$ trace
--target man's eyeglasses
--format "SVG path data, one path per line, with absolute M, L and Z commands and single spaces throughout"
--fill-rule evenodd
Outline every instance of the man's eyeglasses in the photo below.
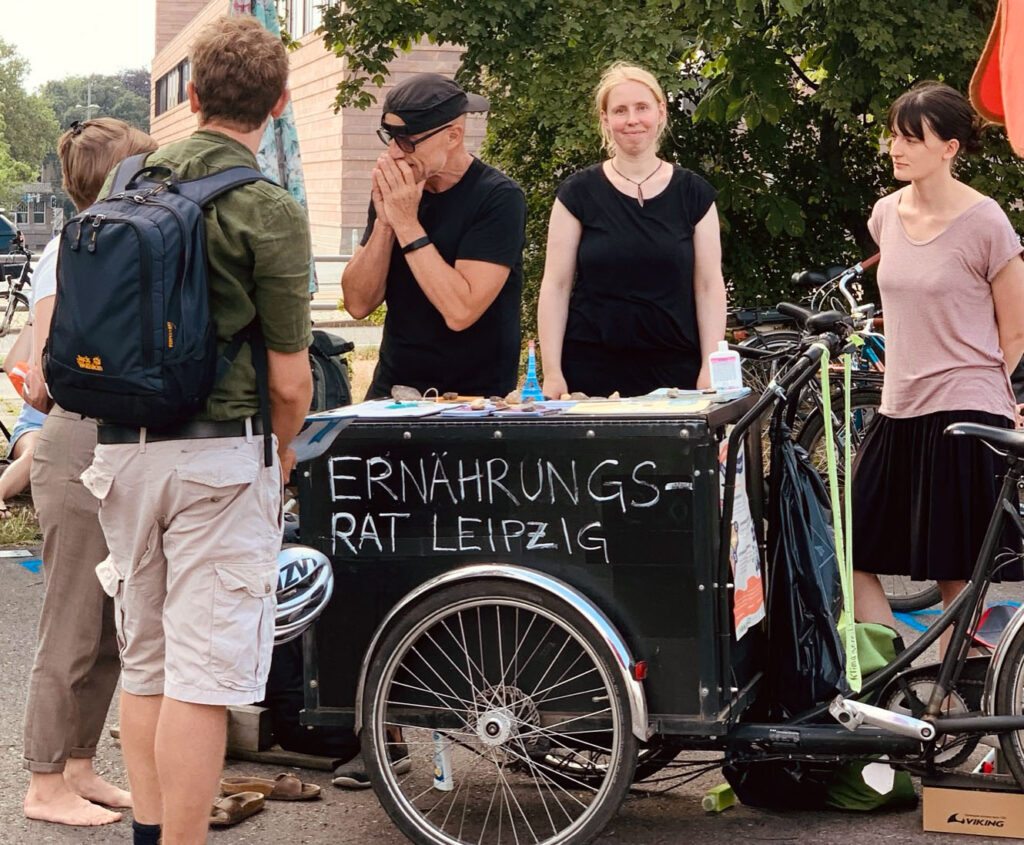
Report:
M 405 135 L 393 134 L 386 126 L 382 126 L 376 130 L 377 137 L 385 144 L 389 144 L 393 140 L 401 151 L 408 153 L 413 153 L 417 145 L 431 137 L 450 127 L 453 124 L 447 124 L 428 132 L 417 138 L 413 139 Z

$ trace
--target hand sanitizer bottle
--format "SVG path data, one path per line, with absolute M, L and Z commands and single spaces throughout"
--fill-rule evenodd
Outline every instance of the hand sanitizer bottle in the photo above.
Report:
M 709 369 L 711 388 L 717 391 L 733 390 L 742 388 L 742 373 L 739 354 L 729 349 L 728 343 L 724 340 L 718 342 L 718 349 L 709 355 Z

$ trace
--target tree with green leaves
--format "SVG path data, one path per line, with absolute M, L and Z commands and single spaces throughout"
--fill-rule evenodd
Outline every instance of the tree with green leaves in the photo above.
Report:
M 143 68 L 110 75 L 71 76 L 60 80 L 49 81 L 43 87 L 43 93 L 52 103 L 53 109 L 62 128 L 67 128 L 72 121 L 101 116 L 118 118 L 143 131 L 148 132 L 150 123 L 149 72 Z M 91 102 L 96 108 L 85 109 Z
M 19 192 L 21 184 L 37 177 L 45 155 L 55 144 L 58 133 L 57 124 L 48 101 L 42 96 L 28 94 L 23 87 L 28 65 L 11 44 L 0 39 L 0 204 L 10 204 Z
M 352 0 L 326 8 L 324 21 L 325 45 L 347 61 L 350 74 L 339 86 L 336 105 L 368 106 L 387 75 L 387 62 L 422 39 L 464 45 L 459 81 L 492 99 L 484 155 L 525 187 L 529 208 L 524 329 L 533 334 L 535 300 L 541 274 L 548 214 L 557 184 L 572 172 L 602 158 L 592 95 L 601 71 L 614 60 L 635 61 L 658 76 L 671 102 L 670 129 L 662 155 L 700 173 L 718 189 L 726 276 L 735 304 L 773 303 L 790 294 L 789 276 L 799 268 L 851 262 L 875 251 L 865 224 L 875 199 L 897 187 L 883 152 L 886 105 L 918 80 L 939 79 L 965 91 L 992 17 L 996 0 L 651 0 L 641 4 L 625 0 L 488 0 L 454 5 L 446 0 Z M 1024 167 L 1012 154 L 1001 129 L 990 131 L 984 156 L 963 163 L 960 176 L 1000 202 L 1018 228 L 1024 227 Z

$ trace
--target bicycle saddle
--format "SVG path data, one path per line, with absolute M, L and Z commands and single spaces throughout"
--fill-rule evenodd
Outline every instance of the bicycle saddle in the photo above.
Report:
M 817 288 L 830 281 L 824 272 L 812 270 L 804 270 L 796 272 L 792 275 L 791 280 L 794 285 Z
M 822 333 L 828 331 L 835 331 L 841 326 L 845 326 L 849 325 L 849 318 L 841 312 L 834 310 L 818 312 L 806 320 L 805 327 L 810 333 Z
M 834 265 L 825 270 L 804 270 L 795 272 L 791 278 L 791 282 L 795 285 L 816 288 L 820 287 L 824 285 L 841 274 L 846 269 L 841 265 Z
M 1024 431 L 994 427 L 976 423 L 961 422 L 952 424 L 946 427 L 944 434 L 954 436 L 965 436 L 979 438 L 993 447 L 1017 458 L 1024 457 Z

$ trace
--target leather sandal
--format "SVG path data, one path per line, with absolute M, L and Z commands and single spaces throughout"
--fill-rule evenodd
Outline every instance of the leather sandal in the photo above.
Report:
M 244 776 L 223 778 L 220 783 L 220 790 L 225 795 L 233 795 L 247 791 L 258 792 L 269 800 L 296 801 L 312 800 L 321 797 L 321 787 L 315 784 L 305 783 L 292 773 L 280 773 L 274 779 Z
M 264 809 L 265 798 L 263 794 L 255 791 L 244 791 L 228 796 L 218 798 L 214 800 L 209 821 L 210 827 L 225 827 L 234 825 Z

